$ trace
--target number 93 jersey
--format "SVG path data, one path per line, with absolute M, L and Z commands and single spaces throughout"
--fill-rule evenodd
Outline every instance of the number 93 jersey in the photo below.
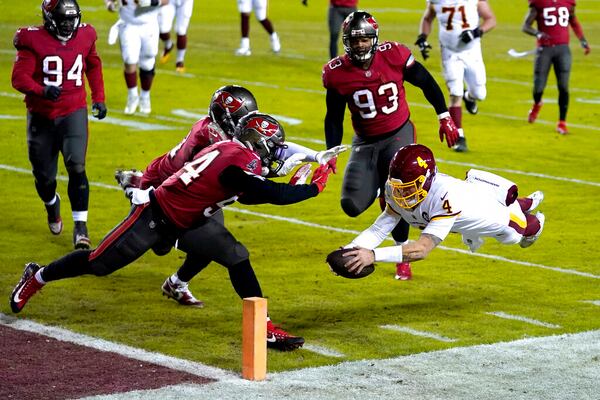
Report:
M 18 29 L 14 37 L 13 43 L 17 51 L 17 55 L 12 75 L 13 86 L 18 90 L 26 94 L 25 101 L 29 111 L 41 114 L 50 119 L 67 115 L 78 109 L 86 107 L 86 95 L 84 74 L 87 75 L 94 102 L 105 102 L 100 58 L 98 57 L 95 46 L 97 35 L 95 30 L 91 25 L 81 24 L 74 35 L 70 40 L 63 42 L 53 36 L 42 26 L 22 28 Z M 43 98 L 44 86 L 56 86 L 61 88 L 61 93 L 56 102 Z
M 407 47 L 396 42 L 385 42 L 379 45 L 370 66 L 367 70 L 353 64 L 347 54 L 334 58 L 323 67 L 323 86 L 329 90 L 334 90 L 344 97 L 351 113 L 353 126 L 357 135 L 372 137 L 389 133 L 401 127 L 409 118 L 410 114 L 405 94 L 404 83 L 404 74 L 406 69 L 411 67 L 415 61 L 410 51 Z
M 439 22 L 439 39 L 441 46 L 454 51 L 460 51 L 476 47 L 480 47 L 480 40 L 479 37 L 466 44 L 460 40 L 460 36 L 463 31 L 468 30 L 472 30 L 479 26 L 478 2 L 482 0 L 430 0 L 429 3 L 433 6 Z

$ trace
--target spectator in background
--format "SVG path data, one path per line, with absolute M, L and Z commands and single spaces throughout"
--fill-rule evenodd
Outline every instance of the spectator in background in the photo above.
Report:
M 84 73 L 87 78 L 92 94 L 92 114 L 99 119 L 103 119 L 107 113 L 102 72 L 102 65 L 95 46 L 97 35 L 95 29 L 90 24 L 81 24 L 81 13 L 77 0 L 44 0 L 41 6 L 44 22 L 43 26 L 23 28 L 17 30 L 13 41 L 17 54 L 12 73 L 12 84 L 14 88 L 24 94 L 27 111 L 27 141 L 29 158 L 35 180 L 36 191 L 46 207 L 48 227 L 53 235 L 62 233 L 63 223 L 60 212 L 60 197 L 56 191 L 57 185 L 56 181 L 58 153 L 62 153 L 65 166 L 69 177 L 68 192 L 74 222 L 73 241 L 75 249 L 86 249 L 91 246 L 86 224 L 88 216 L 89 186 L 85 168 L 86 153 L 88 142 L 88 117 Z
M 380 195 L 380 204 L 384 206 L 383 197 L 390 161 L 400 147 L 416 142 L 416 134 L 414 126 L 410 119 L 410 113 L 405 93 L 404 82 L 408 82 L 421 89 L 425 97 L 435 110 L 440 124 L 439 134 L 442 141 L 445 136 L 448 146 L 454 145 L 459 133 L 448 112 L 442 91 L 430 73 L 416 61 L 408 48 L 397 42 L 378 43 L 378 24 L 371 14 L 363 11 L 356 11 L 348 16 L 342 26 L 345 55 L 334 58 L 323 67 L 323 83 L 326 90 L 326 113 L 324 126 L 327 149 L 341 144 L 343 136 L 343 124 L 346 105 L 350 111 L 355 134 L 352 140 L 352 151 L 345 171 L 342 189 L 341 207 L 348 216 L 355 217 L 363 213 Z M 391 233 L 398 245 L 408 241 L 409 225 L 402 219 Z M 409 263 L 401 262 L 396 265 L 396 279 L 407 280 L 412 277 Z M 335 158 L 330 163 L 335 173 Z
M 151 105 L 150 92 L 155 72 L 155 59 L 158 53 L 159 38 L 158 17 L 158 12 L 161 5 L 167 4 L 169 0 L 138 0 L 134 1 L 124 0 L 106 0 L 107 9 L 113 13 L 117 8 L 117 1 L 120 1 L 119 14 L 122 22 L 119 26 L 119 38 L 122 57 L 124 64 L 124 76 L 128 92 L 127 103 L 123 113 L 129 115 L 134 114 L 138 108 L 141 113 L 148 115 L 151 111 Z M 138 94 L 137 75 L 138 63 L 141 86 L 141 90 Z
M 566 121 L 569 99 L 568 86 L 572 60 L 569 45 L 569 25 L 571 26 L 584 50 L 584 55 L 590 54 L 591 49 L 584 35 L 583 30 L 575 14 L 575 0 L 556 0 L 552 2 L 544 0 L 529 0 L 529 10 L 522 27 L 522 31 L 537 38 L 537 50 L 534 65 L 534 76 L 533 97 L 534 103 L 529 112 L 528 119 L 529 124 L 535 122 L 542 106 L 542 96 L 546 85 L 550 67 L 553 66 L 557 81 L 558 91 L 559 119 L 555 130 L 560 134 L 568 134 Z M 531 27 L 536 20 L 538 29 Z
M 433 20 L 437 17 L 439 22 L 439 39 L 441 51 L 443 74 L 448 88 L 450 100 L 449 111 L 451 116 L 459 131 L 459 138 L 457 144 L 453 147 L 456 152 L 464 152 L 468 150 L 466 139 L 462 126 L 462 101 L 464 100 L 467 111 L 475 115 L 478 111 L 477 101 L 483 101 L 487 95 L 486 86 L 486 72 L 481 49 L 481 38 L 484 34 L 494 28 L 496 24 L 496 18 L 487 0 L 440 0 L 436 1 L 428 1 L 425 12 L 421 20 L 418 37 L 416 42 L 425 60 L 429 57 L 428 51 L 432 48 L 426 40 L 431 32 Z
M 275 31 L 271 22 L 267 16 L 267 0 L 237 0 L 238 8 L 241 18 L 241 40 L 240 47 L 236 50 L 235 54 L 239 56 L 250 56 L 251 52 L 249 34 L 250 27 L 249 23 L 251 10 L 254 10 L 256 19 L 258 20 L 270 36 L 270 42 L 271 48 L 274 53 L 279 53 L 281 49 L 280 41 L 278 35 Z
M 160 61 L 163 65 L 169 60 L 174 44 L 171 39 L 171 32 L 174 18 L 176 22 L 175 27 L 177 38 L 176 45 L 177 49 L 176 62 L 176 71 L 181 73 L 185 72 L 184 61 L 187 44 L 187 32 L 192 14 L 193 10 L 193 0 L 170 0 L 169 3 L 161 7 L 159 11 L 159 25 L 160 37 L 164 46 L 163 53 Z

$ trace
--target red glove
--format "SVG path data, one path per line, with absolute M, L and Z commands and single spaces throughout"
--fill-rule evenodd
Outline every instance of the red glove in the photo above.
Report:
M 443 113 L 438 115 L 440 126 L 439 132 L 440 140 L 442 143 L 445 136 L 448 147 L 454 146 L 459 136 L 458 129 L 454 123 L 448 112 Z
M 335 175 L 337 172 L 337 157 L 334 157 L 331 159 L 326 163 Z
M 314 172 L 312 178 L 311 183 L 317 186 L 319 194 L 323 191 L 326 185 L 329 176 L 333 171 L 327 163 L 318 167 Z
M 296 185 L 305 184 L 307 179 L 311 172 L 312 168 L 311 164 L 307 163 L 298 168 L 298 169 L 294 174 L 290 180 L 289 183 L 291 185 Z

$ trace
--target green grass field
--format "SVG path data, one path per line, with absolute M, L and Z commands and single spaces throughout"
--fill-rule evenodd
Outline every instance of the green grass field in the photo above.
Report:
M 553 131 L 558 115 L 554 75 L 550 76 L 539 121 L 531 126 L 525 120 L 531 102 L 532 56 L 515 60 L 507 55 L 507 49 L 530 50 L 535 40 L 519 31 L 528 3 L 491 0 L 499 25 L 482 39 L 488 76 L 488 97 L 476 117 L 464 113 L 463 123 L 471 151 L 462 155 L 451 151 L 438 140 L 436 115 L 419 90 L 407 84 L 407 95 L 420 142 L 432 148 L 442 171 L 460 177 L 472 166 L 495 172 L 517 182 L 523 195 L 542 189 L 547 196 L 541 207 L 548 220 L 540 242 L 525 250 L 488 241 L 476 256 L 467 253 L 458 236 L 451 236 L 424 261 L 413 265 L 414 279 L 406 283 L 393 280 L 394 265 L 379 264 L 375 273 L 364 280 L 350 281 L 332 275 L 323 260 L 328 252 L 351 241 L 355 234 L 330 228 L 361 231 L 380 213 L 377 204 L 355 220 L 346 216 L 339 206 L 341 174 L 332 177 L 324 194 L 296 206 L 246 207 L 236 204 L 226 213 L 226 226 L 250 249 L 252 262 L 267 298 L 272 319 L 310 344 L 344 353 L 340 359 L 305 350 L 287 353 L 269 352 L 269 371 L 280 371 L 366 358 L 384 358 L 446 348 L 600 329 L 599 307 L 588 301 L 600 301 L 599 215 L 596 209 L 600 191 L 600 3 L 594 0 L 579 0 L 577 11 L 593 52 L 586 58 L 572 37 L 573 66 L 571 75 L 570 134 L 562 137 Z M 312 0 L 306 8 L 298 1 L 270 0 L 269 14 L 282 40 L 281 55 L 271 54 L 267 36 L 255 19 L 251 20 L 252 57 L 240 58 L 232 55 L 239 43 L 239 16 L 234 1 L 197 0 L 189 33 L 186 75 L 175 74 L 174 63 L 158 66 L 152 94 L 152 115 L 123 116 L 126 95 L 119 49 L 106 43 L 108 29 L 117 17 L 104 10 L 101 1 L 82 0 L 83 21 L 94 25 L 99 33 L 98 48 L 103 61 L 109 118 L 101 122 L 91 121 L 87 165 L 91 189 L 89 229 L 94 244 L 128 213 L 127 201 L 114 184 L 113 174 L 117 168 L 141 168 L 180 141 L 198 115 L 205 113 L 213 90 L 227 83 L 243 84 L 255 93 L 261 111 L 301 121 L 284 125 L 289 139 L 314 148 L 323 148 L 324 92 L 321 85 L 321 68 L 329 56 L 325 1 Z M 205 309 L 187 309 L 161 296 L 160 285 L 180 265 L 184 254 L 174 251 L 164 258 L 150 253 L 124 269 L 105 278 L 86 277 L 52 283 L 32 299 L 19 317 L 239 372 L 241 353 L 241 302 L 230 285 L 226 269 L 213 264 L 191 283 L 191 290 L 206 303 Z M 71 251 L 71 226 L 65 180 L 59 182 L 66 231 L 54 238 L 47 229 L 44 208 L 36 194 L 27 157 L 24 103 L 9 82 L 15 52 L 10 42 L 17 27 L 41 24 L 40 1 L 25 0 L 4 8 L 0 18 L 1 52 L 0 71 L 1 165 L 0 232 L 0 313 L 11 314 L 7 299 L 26 261 L 48 262 Z M 361 0 L 361 8 L 371 11 L 380 23 L 380 39 L 407 43 L 420 61 L 421 56 L 413 45 L 425 1 Z M 436 29 L 431 38 L 432 56 L 425 64 L 443 88 Z M 381 325 L 397 325 L 454 339 L 451 343 L 383 329 Z M 553 328 L 496 317 L 492 312 L 502 312 L 559 326 Z M 344 143 L 350 143 L 352 129 L 347 118 Z M 344 167 L 348 157 L 345 153 L 337 165 Z

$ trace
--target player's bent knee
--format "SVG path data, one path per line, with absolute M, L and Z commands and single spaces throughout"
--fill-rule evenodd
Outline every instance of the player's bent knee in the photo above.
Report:
M 91 262 L 90 267 L 90 269 L 95 276 L 106 276 L 114 272 L 114 270 L 104 263 L 100 262 Z
M 76 163 L 74 164 L 67 164 L 66 167 L 68 173 L 71 174 L 80 174 L 85 173 L 85 165 L 83 164 Z
M 487 95 L 487 91 L 485 87 L 477 87 L 476 89 L 471 92 L 469 92 L 470 96 L 473 98 L 478 101 L 482 101 L 486 99 Z

